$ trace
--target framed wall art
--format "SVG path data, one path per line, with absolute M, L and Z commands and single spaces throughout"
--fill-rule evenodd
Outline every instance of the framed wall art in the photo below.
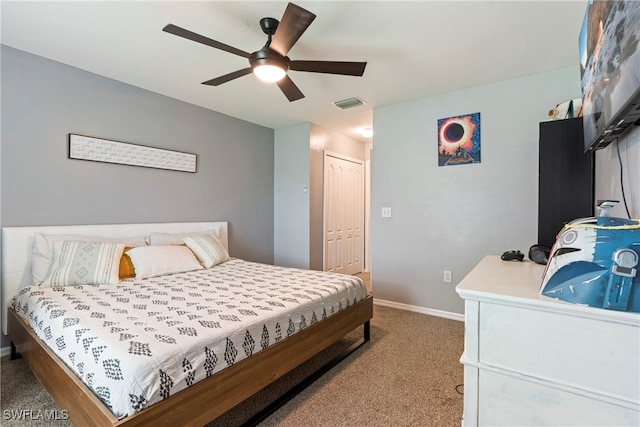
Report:
M 480 112 L 441 119 L 438 120 L 438 166 L 446 166 L 476 163 L 480 163 L 481 159 L 480 126 Z
M 69 134 L 69 158 L 74 159 L 146 167 L 196 173 L 197 156 L 194 154 L 134 144 L 74 134 Z

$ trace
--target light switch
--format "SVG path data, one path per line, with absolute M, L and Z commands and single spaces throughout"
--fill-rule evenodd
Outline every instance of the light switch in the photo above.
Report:
M 382 207 L 382 211 L 381 216 L 384 218 L 392 218 L 391 207 Z
M 444 282 L 447 283 L 452 283 L 452 272 L 449 270 L 444 270 L 443 279 Z

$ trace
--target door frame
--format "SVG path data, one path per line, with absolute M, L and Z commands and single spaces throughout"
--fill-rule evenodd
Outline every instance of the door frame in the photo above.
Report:
M 365 243 L 367 238 L 367 233 L 365 228 L 366 212 L 366 205 L 367 201 L 366 192 L 366 185 L 367 185 L 365 177 L 366 171 L 365 165 L 366 161 L 365 160 L 352 157 L 328 150 L 323 150 L 322 183 L 322 250 L 323 260 L 322 265 L 323 271 L 326 271 L 327 264 L 326 243 L 326 213 L 325 209 L 326 203 L 325 179 L 326 169 L 326 160 L 327 156 L 358 164 L 362 167 L 363 172 L 362 175 L 363 182 L 362 189 L 363 192 L 362 197 L 362 216 L 361 231 L 362 235 L 361 260 L 362 266 L 364 271 L 366 263 L 364 258 L 366 251 Z

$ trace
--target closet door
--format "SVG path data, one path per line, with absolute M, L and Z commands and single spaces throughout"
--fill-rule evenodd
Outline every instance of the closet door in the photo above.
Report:
M 324 270 L 347 274 L 354 274 L 362 271 L 362 258 L 364 250 L 363 228 L 364 220 L 364 166 L 362 161 L 348 158 L 325 152 L 324 161 Z
M 582 118 L 540 122 L 539 147 L 538 244 L 550 246 L 554 244 L 557 235 L 565 223 L 578 218 L 593 216 L 594 210 L 594 152 L 584 153 Z

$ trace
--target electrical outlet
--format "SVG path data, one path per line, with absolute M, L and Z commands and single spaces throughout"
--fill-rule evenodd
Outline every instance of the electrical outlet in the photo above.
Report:
M 384 218 L 392 218 L 391 207 L 382 207 L 381 212 L 381 216 Z
M 443 279 L 444 282 L 447 283 L 452 283 L 452 272 L 448 270 L 444 270 Z

